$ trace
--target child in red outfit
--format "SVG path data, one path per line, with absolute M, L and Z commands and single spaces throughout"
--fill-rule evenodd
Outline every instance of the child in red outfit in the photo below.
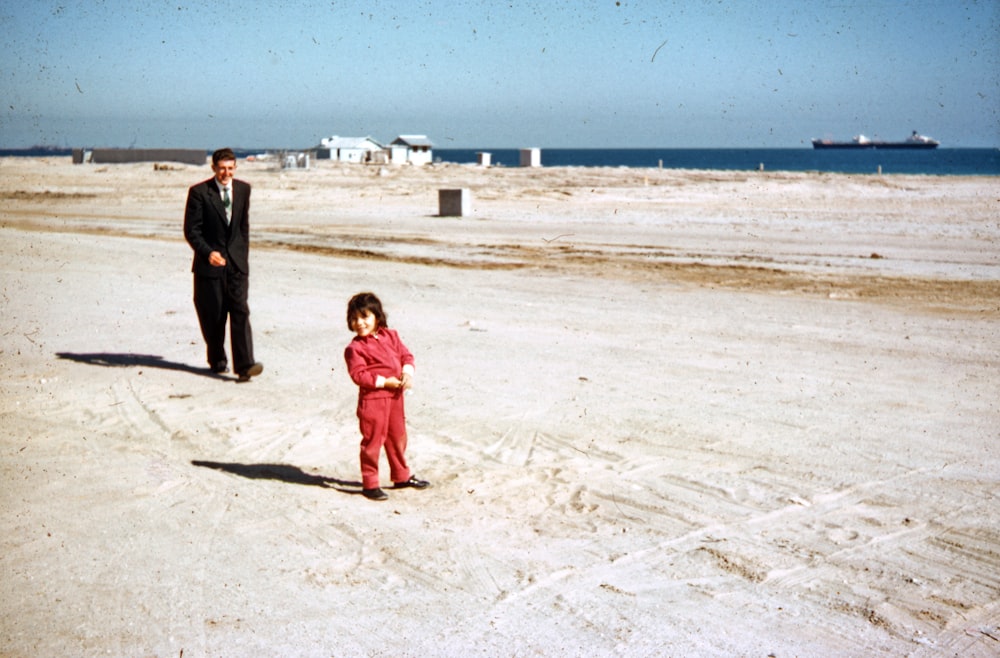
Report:
M 395 331 L 389 328 L 380 300 L 373 293 L 365 292 L 353 296 L 347 306 L 347 325 L 356 335 L 345 350 L 345 359 L 350 377 L 359 388 L 359 394 L 357 414 L 362 435 L 360 457 L 364 497 L 374 500 L 385 500 L 389 497 L 380 487 L 378 470 L 380 453 L 384 445 L 394 487 L 423 489 L 429 486 L 428 482 L 412 476 L 405 458 L 407 440 L 403 396 L 404 391 L 411 388 L 414 369 L 414 359 Z

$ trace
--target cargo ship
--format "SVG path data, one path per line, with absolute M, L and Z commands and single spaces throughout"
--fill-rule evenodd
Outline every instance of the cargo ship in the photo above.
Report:
M 872 140 L 863 135 L 857 135 L 847 142 L 840 142 L 827 139 L 812 139 L 813 149 L 933 149 L 939 147 L 939 142 L 927 136 L 920 135 L 917 131 L 913 131 L 910 137 L 903 141 L 895 142 Z

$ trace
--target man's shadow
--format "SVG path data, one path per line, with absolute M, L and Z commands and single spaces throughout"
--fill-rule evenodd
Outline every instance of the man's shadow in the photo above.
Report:
M 127 353 L 85 353 L 57 352 L 59 358 L 87 364 L 108 367 L 145 367 L 179 371 L 219 379 L 226 379 L 222 375 L 214 373 L 208 368 L 199 368 L 187 364 L 169 361 L 158 355 Z
M 283 464 L 255 464 L 225 463 L 208 461 L 192 460 L 193 465 L 231 473 L 250 479 L 269 479 L 294 484 L 318 486 L 334 489 L 344 493 L 361 494 L 362 482 L 342 480 L 325 476 L 309 474 L 294 466 Z

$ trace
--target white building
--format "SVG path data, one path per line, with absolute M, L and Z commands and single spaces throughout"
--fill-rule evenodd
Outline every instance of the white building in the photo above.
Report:
M 521 167 L 537 167 L 541 166 L 541 150 L 538 148 L 526 148 L 519 151 L 519 161 Z
M 394 164 L 408 163 L 418 165 L 423 165 L 432 162 L 433 155 L 432 150 L 433 146 L 430 140 L 424 135 L 401 135 L 390 143 L 390 162 Z
M 316 150 L 316 158 L 321 159 L 329 159 L 343 162 L 362 163 L 385 162 L 385 147 L 369 137 L 345 137 L 333 136 L 328 138 L 323 138 Z

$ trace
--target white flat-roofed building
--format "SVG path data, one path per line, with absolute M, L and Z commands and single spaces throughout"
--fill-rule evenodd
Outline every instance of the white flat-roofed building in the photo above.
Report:
M 333 136 L 328 138 L 323 138 L 316 150 L 316 157 L 320 159 L 329 159 L 344 162 L 358 163 L 385 162 L 385 147 L 369 137 L 347 137 Z
M 390 162 L 394 164 L 410 163 L 416 165 L 423 165 L 432 162 L 433 154 L 433 143 L 424 135 L 400 135 L 390 143 Z

